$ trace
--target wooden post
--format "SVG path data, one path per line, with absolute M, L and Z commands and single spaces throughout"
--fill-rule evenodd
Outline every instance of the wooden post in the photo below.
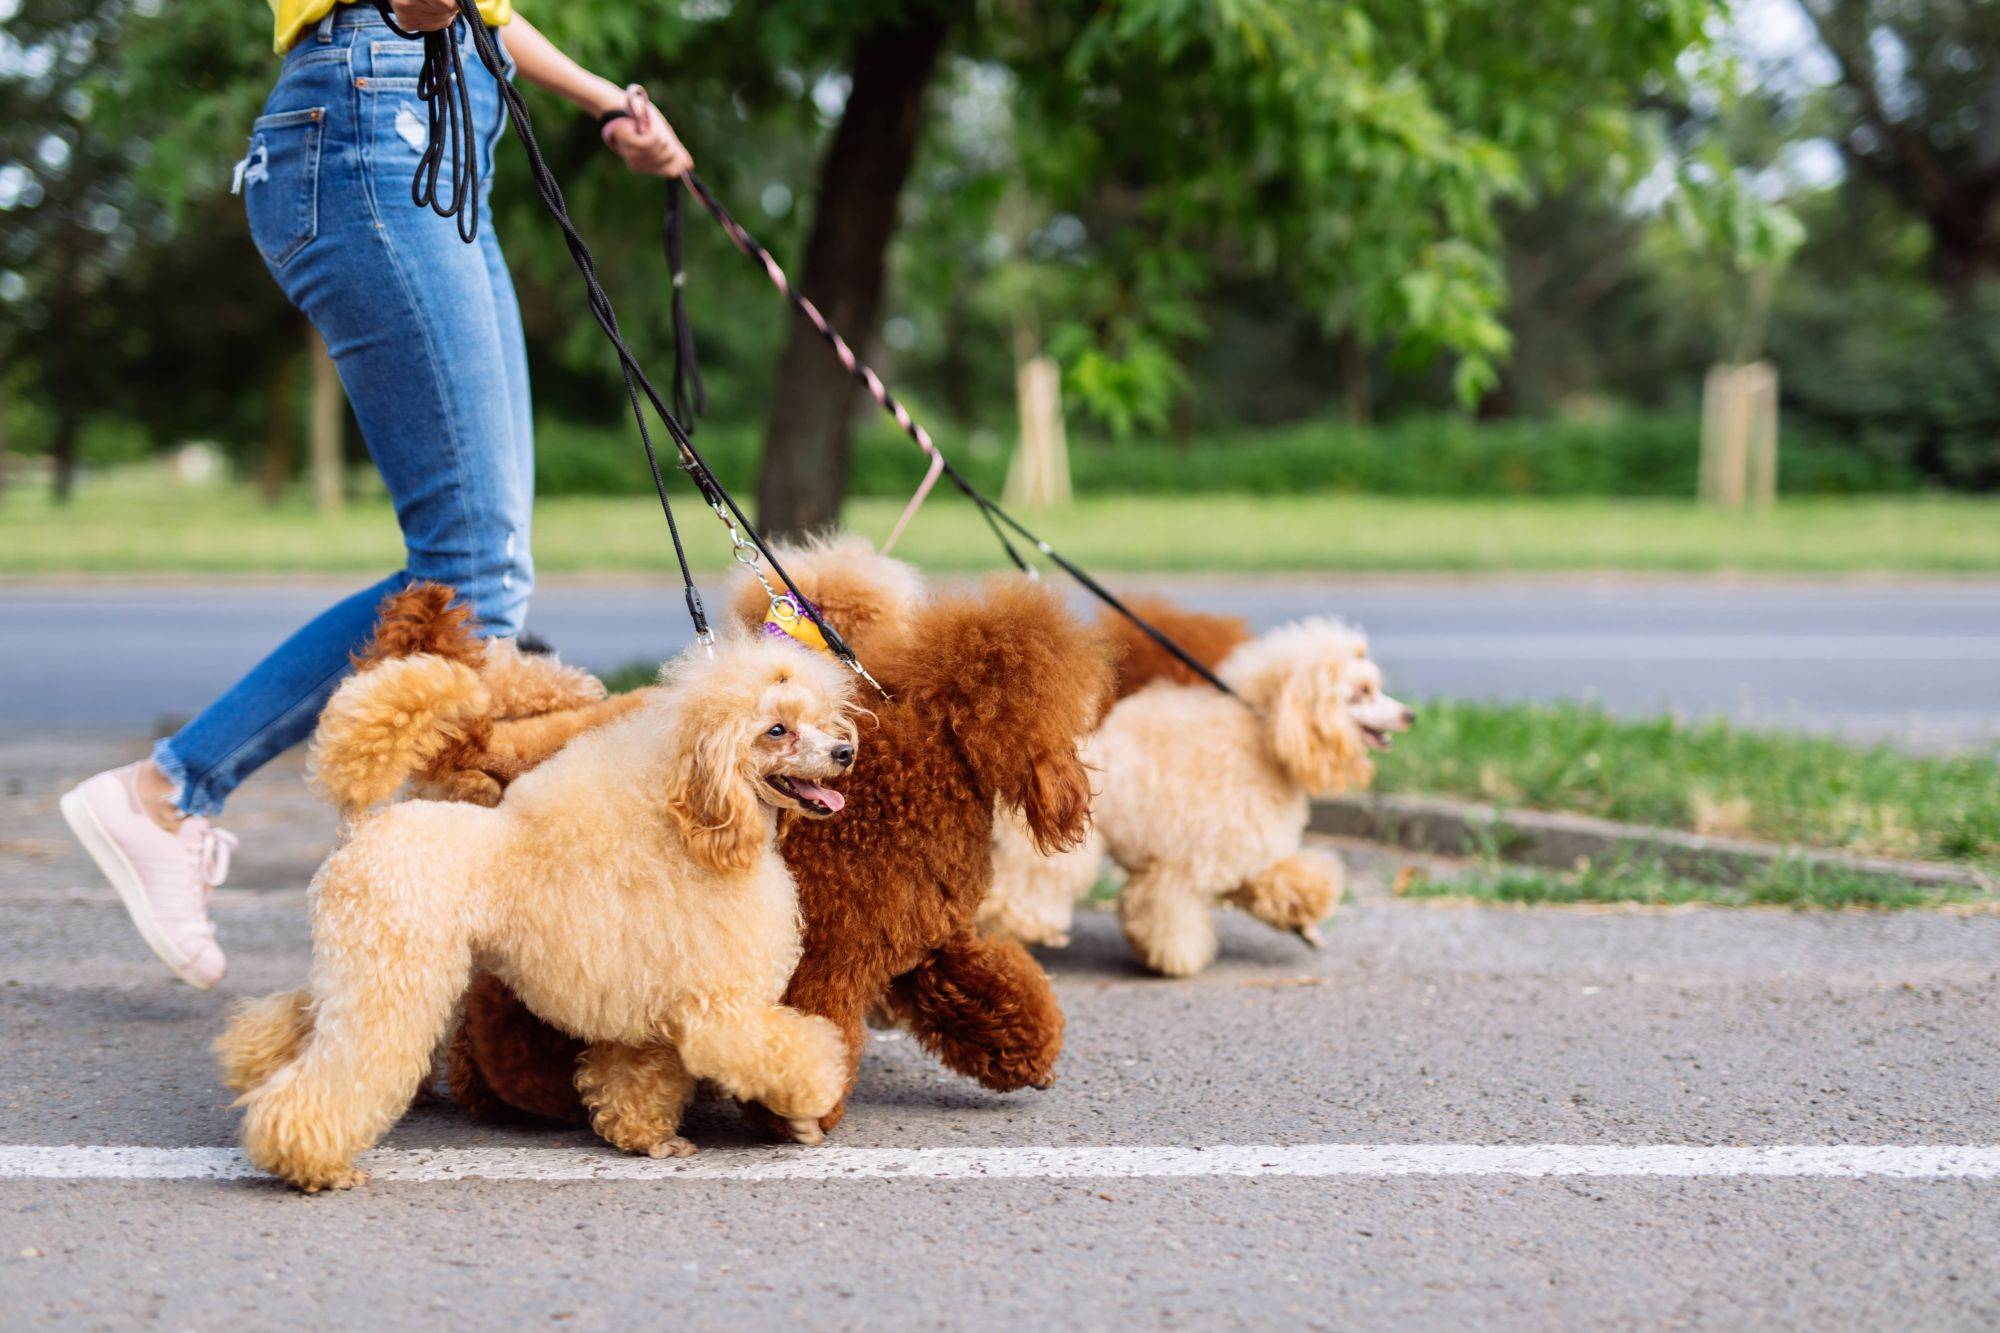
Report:
M 312 397 L 309 432 L 309 464 L 315 509 L 322 514 L 337 514 L 344 506 L 343 465 L 343 424 L 345 401 L 338 374 L 324 341 L 315 330 L 308 333 L 313 372 Z
M 1730 509 L 1767 508 L 1776 500 L 1778 408 L 1776 370 L 1769 362 L 1712 365 L 1704 384 L 1698 491 L 1702 501 Z
M 1775 369 L 1769 362 L 1759 362 L 1745 368 L 1746 374 L 1755 374 L 1750 386 L 1748 434 L 1748 500 L 1752 508 L 1766 511 L 1774 505 L 1777 491 L 1778 380 Z
M 1028 507 L 1067 504 L 1072 495 L 1060 393 L 1060 367 L 1047 355 L 1034 355 L 1017 366 L 1017 400 L 1020 422 L 1020 438 L 1009 468 L 1004 497 L 1009 506 Z

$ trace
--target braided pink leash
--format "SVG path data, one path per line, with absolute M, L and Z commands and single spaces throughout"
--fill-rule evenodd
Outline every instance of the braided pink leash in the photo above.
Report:
M 692 171 L 681 176 L 690 191 L 716 219 L 737 249 L 762 266 L 772 283 L 827 342 L 847 372 L 863 384 L 869 394 L 930 459 L 928 470 L 880 550 L 886 555 L 892 549 L 942 473 L 945 461 L 922 424 L 917 423 L 872 369 L 860 361 L 853 349 L 813 304 L 794 289 L 776 260 L 741 227 Z

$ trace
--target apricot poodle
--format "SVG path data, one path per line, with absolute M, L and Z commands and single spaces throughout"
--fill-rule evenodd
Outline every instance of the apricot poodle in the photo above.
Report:
M 980 920 L 989 931 L 1037 943 L 1066 944 L 1074 906 L 1093 887 L 1107 853 L 1127 874 L 1117 902 L 1125 939 L 1147 968 L 1169 975 L 1189 975 L 1209 965 L 1217 944 L 1210 909 L 1225 902 L 1318 945 L 1317 923 L 1335 908 L 1343 888 L 1339 860 L 1302 849 L 1311 798 L 1366 786 L 1373 774 L 1372 756 L 1415 720 L 1412 711 L 1385 693 L 1363 636 L 1335 620 L 1311 619 L 1277 628 L 1228 652 L 1217 672 L 1239 699 L 1208 686 L 1158 678 L 1117 703 L 1085 750 L 1087 760 L 1100 770 L 1092 835 L 1070 852 L 1042 857 L 1003 821 L 995 842 L 996 880 Z
M 353 1162 L 407 1109 L 479 961 L 542 1014 L 590 1043 L 573 1073 L 597 1132 L 618 1147 L 659 1156 L 693 1151 L 677 1130 L 697 1078 L 770 1107 L 808 1141 L 841 1095 L 846 1059 L 836 1026 L 778 1003 L 800 953 L 797 890 L 775 846 L 778 815 L 827 818 L 844 803 L 825 783 L 855 761 L 855 702 L 848 674 L 831 660 L 784 642 L 744 641 L 670 664 L 655 695 L 622 719 L 589 732 L 510 786 L 496 807 L 415 800 L 360 816 L 313 880 L 313 967 L 308 987 L 242 1005 L 217 1043 L 227 1083 L 243 1095 L 242 1144 L 253 1163 L 308 1191 L 352 1186 L 364 1178 Z M 410 764 L 411 718 L 460 716 L 489 689 L 464 662 L 424 655 L 380 663 L 347 681 L 328 705 L 343 745 L 374 728 L 376 766 L 393 772 Z

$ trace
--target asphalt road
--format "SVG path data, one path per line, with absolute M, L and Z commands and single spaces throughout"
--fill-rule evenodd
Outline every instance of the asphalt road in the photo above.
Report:
M 1058 1084 L 1046 1093 L 997 1098 L 944 1074 L 906 1040 L 878 1039 L 835 1149 L 907 1149 L 929 1163 L 1041 1146 L 1094 1162 L 1109 1149 L 1260 1148 L 1244 1173 L 1127 1178 L 1047 1171 L 998 1179 L 768 1177 L 827 1152 L 750 1144 L 724 1107 L 699 1107 L 690 1128 L 704 1164 L 740 1178 L 382 1180 L 349 1194 L 307 1199 L 261 1179 L 43 1179 L 18 1165 L 62 1144 L 226 1149 L 234 1119 L 205 1049 L 230 998 L 298 983 L 307 968 L 302 884 L 332 831 L 287 762 L 258 775 L 231 808 L 245 851 L 215 906 L 233 969 L 215 995 L 168 981 L 61 831 L 47 794 L 115 757 L 115 745 L 0 740 L 0 1321 L 8 1327 L 673 1328 L 1304 1327 L 1805 1326 L 1900 1329 L 1990 1327 L 2000 1315 L 2000 1179 L 1724 1175 L 1290 1174 L 1256 1167 L 1320 1145 L 1573 1145 L 1586 1156 L 1612 1148 L 1809 1145 L 2000 1146 L 2000 915 L 1480 911 L 1399 901 L 1380 893 L 1387 865 L 1353 852 L 1363 886 L 1319 955 L 1241 918 L 1226 922 L 1222 963 L 1197 980 L 1167 983 L 1136 974 L 1108 917 L 1086 915 L 1075 948 L 1048 957 L 1071 1024 Z M 583 1135 L 480 1127 L 439 1105 L 415 1110 L 387 1141 L 412 1162 L 455 1148 L 475 1161 L 610 1161 Z
M 2000 584 L 1989 582 L 1744 582 L 1637 579 L 1284 579 L 1132 579 L 1117 586 L 1165 591 L 1195 606 L 1244 614 L 1260 627 L 1302 614 L 1335 613 L 1362 624 L 1398 695 L 1510 699 L 1596 698 L 1617 712 L 1722 716 L 1753 725 L 1820 730 L 1925 749 L 1986 746 L 2000 740 Z M 202 706 L 285 634 L 347 588 L 336 584 L 122 585 L 0 584 L 0 728 L 14 733 L 51 727 L 132 733 Z M 538 591 L 530 624 L 574 661 L 602 668 L 665 656 L 687 642 L 685 613 L 667 583 L 554 581 Z

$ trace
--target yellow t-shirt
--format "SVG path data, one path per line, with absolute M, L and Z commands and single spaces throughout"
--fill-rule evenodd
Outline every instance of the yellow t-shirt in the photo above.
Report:
M 290 48 L 304 29 L 319 22 L 339 3 L 353 3 L 357 0 L 267 0 L 275 18 L 274 50 L 281 55 Z M 513 11 L 511 0 L 480 0 L 479 11 L 490 26 L 497 27 L 510 21 Z M 359 0 L 370 4 L 373 0 Z

